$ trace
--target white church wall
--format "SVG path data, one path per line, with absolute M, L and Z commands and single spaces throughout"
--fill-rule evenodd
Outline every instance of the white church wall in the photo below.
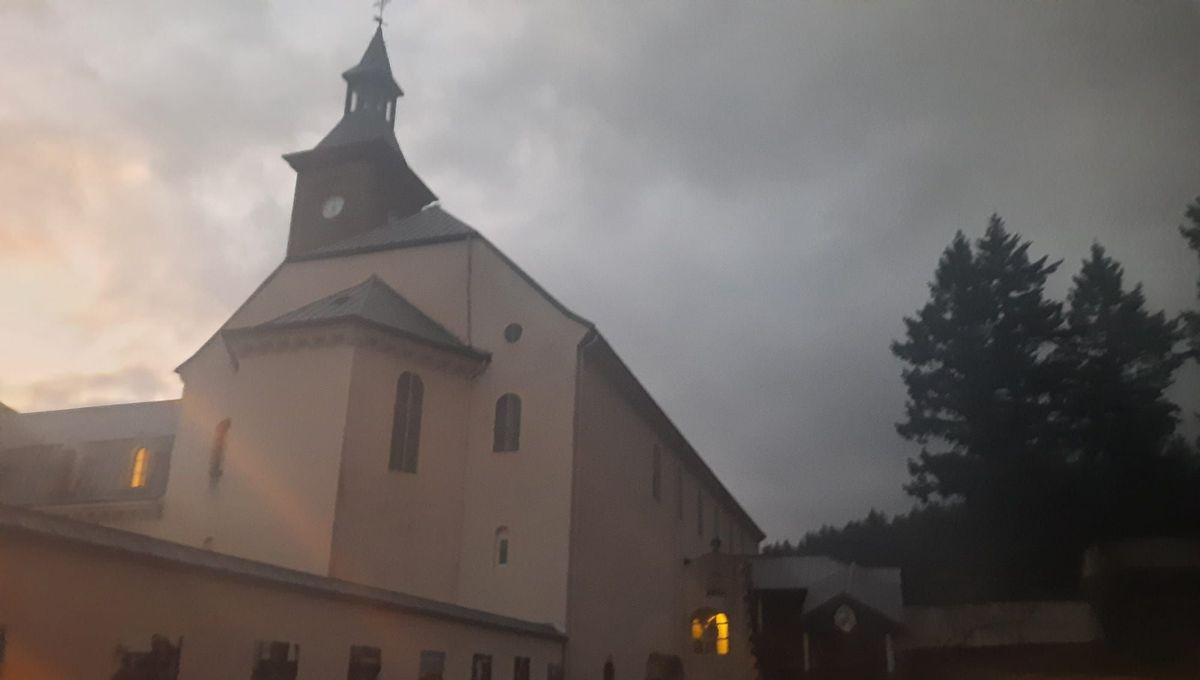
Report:
M 168 485 L 163 521 L 147 533 L 179 542 L 314 573 L 325 574 L 329 564 L 338 470 L 348 399 L 353 349 L 348 345 L 253 355 L 240 361 L 236 372 L 220 341 L 204 349 L 184 370 L 185 386 L 171 479 Z M 214 479 L 210 467 L 217 424 L 230 418 L 221 475 Z
M 450 602 L 458 600 L 458 569 L 460 554 L 467 433 L 469 378 L 436 369 L 430 365 L 366 347 L 356 351 L 340 475 L 338 509 L 335 522 L 330 576 Z M 416 473 L 388 469 L 397 381 L 403 371 L 412 371 L 423 383 L 423 403 Z
M 462 535 L 461 595 L 463 604 L 531 620 L 550 622 L 562 629 L 566 625 L 568 548 L 571 528 L 569 519 L 576 347 L 587 327 L 565 316 L 486 243 L 472 242 L 471 343 L 492 353 L 492 364 L 474 383 L 470 398 L 469 464 L 465 490 L 466 507 Z M 496 400 L 508 392 L 521 398 L 522 420 L 518 452 L 493 452 L 493 431 Z M 501 526 L 507 528 L 510 545 L 508 565 L 496 565 L 496 532 Z M 505 340 L 505 328 L 515 322 L 524 328 L 516 343 Z

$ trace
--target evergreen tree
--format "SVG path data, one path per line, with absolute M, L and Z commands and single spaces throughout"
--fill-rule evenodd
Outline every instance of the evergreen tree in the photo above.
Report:
M 1178 321 L 1168 320 L 1163 312 L 1149 313 L 1140 284 L 1128 291 L 1124 288 L 1124 270 L 1095 243 L 1068 295 L 1068 332 L 1057 353 L 1067 367 L 1065 414 L 1073 446 L 1084 460 L 1100 464 L 1119 474 L 1130 473 L 1130 462 L 1161 454 L 1174 432 L 1179 408 L 1164 396 L 1184 358 L 1176 349 L 1181 337 Z
M 1017 503 L 1031 480 L 1039 479 L 1036 470 L 1061 447 L 1054 386 L 1061 378 L 1061 369 L 1048 350 L 1060 338 L 1064 325 L 1061 303 L 1044 298 L 1045 281 L 1061 263 L 1029 258 L 1029 243 L 1008 232 L 999 216 L 993 215 L 984 237 L 972 248 L 960 231 L 938 261 L 929 302 L 912 317 L 905 317 L 907 340 L 891 344 L 893 353 L 907 364 L 902 373 L 907 390 L 906 420 L 897 425 L 899 434 L 926 447 L 908 466 L 914 479 L 905 489 L 922 500 L 959 498 L 996 509 L 999 504 Z
M 1180 231 L 1200 259 L 1200 196 L 1195 201 L 1187 207 L 1186 216 L 1191 224 L 1181 226 Z M 1192 354 L 1193 358 L 1200 362 L 1200 275 L 1197 277 L 1197 307 L 1194 311 L 1187 313 L 1184 317 L 1190 331 Z
M 1154 531 L 1178 505 L 1164 482 L 1178 465 L 1169 456 L 1180 409 L 1164 395 L 1185 357 L 1177 348 L 1182 337 L 1178 320 L 1168 320 L 1163 312 L 1150 313 L 1140 286 L 1125 290 L 1123 268 L 1096 243 L 1068 293 L 1068 334 L 1056 352 L 1069 370 L 1063 388 L 1071 448 L 1077 457 L 1072 474 L 1072 506 L 1079 511 L 1070 528 L 1071 542 L 1080 545 L 1104 538 Z

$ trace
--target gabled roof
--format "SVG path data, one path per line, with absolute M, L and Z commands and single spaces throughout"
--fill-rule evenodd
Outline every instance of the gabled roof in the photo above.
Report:
M 470 347 L 422 312 L 376 276 L 372 275 L 362 283 L 293 310 L 271 320 L 254 326 L 229 330 L 233 333 L 257 330 L 269 330 L 310 326 L 342 321 L 359 321 L 427 344 L 480 358 L 488 357 L 487 353 Z
M 364 253 L 374 251 L 408 247 L 462 239 L 479 235 L 474 229 L 436 205 L 431 205 L 416 213 L 405 217 L 391 217 L 388 223 L 375 229 L 357 234 L 293 258 L 297 260 L 316 259 Z
M 895 568 L 870 568 L 841 562 L 825 556 L 762 556 L 752 559 L 751 578 L 755 590 L 807 590 L 802 614 L 807 614 L 838 598 L 845 596 L 873 610 L 882 616 L 896 623 L 904 623 L 901 571 Z

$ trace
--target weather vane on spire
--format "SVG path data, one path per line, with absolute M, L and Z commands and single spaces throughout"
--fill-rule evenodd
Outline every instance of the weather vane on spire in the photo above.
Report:
M 378 11 L 374 18 L 377 24 L 382 28 L 385 24 L 383 16 L 385 9 L 391 2 L 391 0 L 375 0 L 374 5 L 378 10 Z

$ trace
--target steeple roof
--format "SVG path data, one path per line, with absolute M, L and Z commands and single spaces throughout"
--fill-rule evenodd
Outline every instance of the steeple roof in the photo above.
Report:
M 403 91 L 395 81 L 383 36 L 382 25 L 377 29 L 359 63 L 343 73 L 343 77 L 349 84 L 373 82 L 382 85 L 388 89 L 391 97 L 403 96 Z

